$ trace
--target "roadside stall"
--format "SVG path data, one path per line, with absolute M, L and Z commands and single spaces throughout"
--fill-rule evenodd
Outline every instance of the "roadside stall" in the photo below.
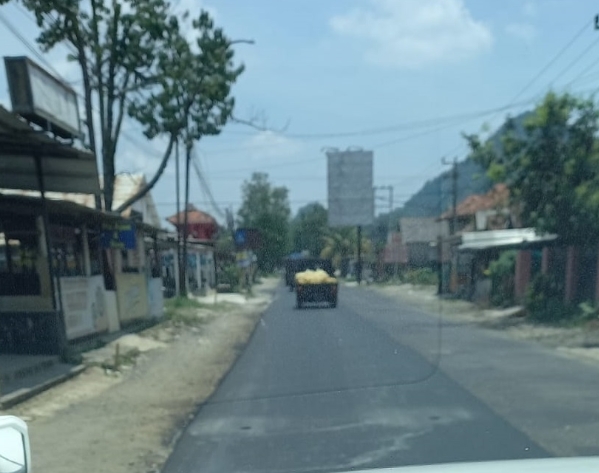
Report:
M 48 201 L 45 197 L 46 191 L 100 195 L 95 155 L 91 153 L 65 144 L 34 129 L 14 114 L 0 107 L 0 189 L 30 190 L 40 192 L 37 198 L 3 195 L 0 202 L 1 213 L 0 306 L 0 353 L 47 354 L 61 353 L 69 340 L 104 327 L 103 317 L 96 317 L 96 321 L 83 320 L 81 315 L 72 315 L 85 303 L 71 304 L 77 298 L 73 296 L 62 297 L 62 278 L 77 277 L 76 272 L 91 271 L 91 264 L 86 268 L 84 264 L 82 238 L 88 217 L 94 221 L 102 212 L 69 202 Z M 52 237 L 62 238 L 55 247 Z M 67 225 L 72 231 L 56 227 Z M 69 290 L 69 282 L 64 281 L 65 289 Z M 51 215 L 59 218 L 52 220 Z
M 116 307 L 111 306 L 107 296 L 101 258 L 101 228 L 108 221 L 118 221 L 119 217 L 114 217 L 97 210 L 66 201 L 47 200 L 45 204 L 48 214 L 48 226 L 44 225 L 42 198 L 2 193 L 0 197 L 0 328 L 0 349 L 4 352 L 28 352 L 37 353 L 52 352 L 51 346 L 56 342 L 57 323 L 62 330 L 66 342 L 105 332 L 109 329 L 109 319 L 116 316 Z M 57 321 L 53 313 L 61 315 Z

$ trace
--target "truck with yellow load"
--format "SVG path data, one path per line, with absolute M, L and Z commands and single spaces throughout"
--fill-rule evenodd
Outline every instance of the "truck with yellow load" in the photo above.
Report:
M 306 303 L 328 303 L 330 307 L 334 308 L 337 306 L 338 290 L 338 280 L 322 269 L 311 270 L 309 269 L 295 274 L 295 288 L 297 309 L 303 308 Z
M 314 270 L 321 269 L 327 272 L 331 277 L 334 273 L 334 269 L 331 260 L 322 258 L 306 257 L 299 255 L 290 255 L 285 261 L 285 282 L 291 292 L 295 289 L 295 274 L 308 270 Z

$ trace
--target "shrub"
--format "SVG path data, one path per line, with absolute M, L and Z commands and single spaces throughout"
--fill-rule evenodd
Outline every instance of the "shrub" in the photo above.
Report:
M 403 282 L 416 285 L 434 285 L 438 284 L 438 276 L 436 272 L 429 268 L 420 268 L 406 271 L 403 276 Z
M 489 273 L 492 283 L 490 301 L 492 305 L 502 307 L 507 307 L 514 304 L 514 279 L 517 251 L 513 250 L 509 250 L 501 253 L 498 259 L 491 262 L 489 266 Z
M 223 266 L 219 268 L 218 279 L 218 284 L 225 284 L 230 286 L 232 292 L 237 292 L 239 288 L 241 272 L 241 269 L 237 267 L 236 263 L 231 263 Z
M 547 274 L 538 274 L 533 278 L 525 296 L 525 307 L 531 319 L 543 322 L 556 322 L 571 318 L 576 315 L 576 308 L 565 304 L 563 300 L 563 288 L 555 276 Z

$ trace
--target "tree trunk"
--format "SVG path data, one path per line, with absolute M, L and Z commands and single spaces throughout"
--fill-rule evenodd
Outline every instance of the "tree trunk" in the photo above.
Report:
M 118 214 L 146 195 L 155 185 L 159 179 L 162 175 L 167 165 L 169 159 L 172 152 L 173 146 L 175 142 L 175 136 L 171 134 L 167 148 L 160 164 L 155 174 L 145 187 L 136 194 L 128 199 L 115 210 Z

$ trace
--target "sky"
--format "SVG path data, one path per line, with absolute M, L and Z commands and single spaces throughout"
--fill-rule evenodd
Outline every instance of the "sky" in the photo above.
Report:
M 218 208 L 210 204 L 205 187 L 192 175 L 191 202 L 217 217 L 227 208 L 236 212 L 241 202 L 241 185 L 254 171 L 267 172 L 273 185 L 288 187 L 292 212 L 312 201 L 327 203 L 325 148 L 360 147 L 374 152 L 374 186 L 394 186 L 394 206 L 400 206 L 427 181 L 446 170 L 441 158 L 465 158 L 468 151 L 461 134 L 481 131 L 483 126 L 497 127 L 508 113 L 516 114 L 530 107 L 550 89 L 588 94 L 599 86 L 599 31 L 594 29 L 594 19 L 599 7 L 590 0 L 300 0 L 241 2 L 237 0 L 174 0 L 175 8 L 198 14 L 201 8 L 207 9 L 231 39 L 254 40 L 254 44 L 236 44 L 236 59 L 247 67 L 232 90 L 236 100 L 235 116 L 244 119 L 260 118 L 261 131 L 238 123 L 229 123 L 218 136 L 202 138 L 197 146 L 203 173 Z M 126 120 L 116 159 L 118 172 L 143 172 L 151 178 L 166 146 L 164 139 L 147 140 L 133 119 Z M 3 56 L 27 55 L 41 63 L 29 48 L 39 51 L 35 41 L 39 33 L 32 15 L 13 1 L 0 8 L 0 46 Z M 162 219 L 175 212 L 175 175 L 173 159 L 152 193 Z M 60 45 L 43 56 L 44 62 L 75 88 L 80 87 L 80 74 L 75 64 L 67 62 L 68 47 Z M 4 71 L 0 73 L 0 103 L 11 108 Z M 386 194 L 380 191 L 376 210 L 387 211 Z

